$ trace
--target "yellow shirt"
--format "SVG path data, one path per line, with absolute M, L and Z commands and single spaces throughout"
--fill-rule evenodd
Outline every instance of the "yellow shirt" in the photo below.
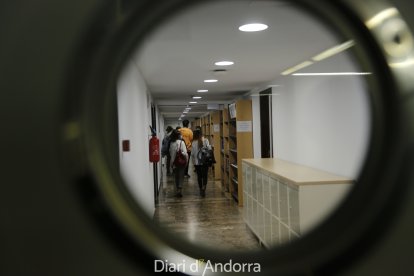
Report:
M 192 146 L 193 134 L 192 130 L 188 128 L 183 127 L 178 130 L 180 131 L 183 141 L 184 139 L 187 149 L 187 151 L 191 151 Z

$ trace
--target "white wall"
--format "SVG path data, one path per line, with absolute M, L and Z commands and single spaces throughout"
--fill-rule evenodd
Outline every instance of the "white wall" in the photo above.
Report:
M 364 76 L 338 76 L 334 77 L 322 76 L 317 77 L 303 76 L 288 76 L 278 79 L 281 86 L 273 88 L 273 94 L 279 94 L 273 97 L 273 113 L 274 153 L 275 157 L 348 177 L 355 178 L 358 174 L 365 156 L 370 130 L 369 102 L 367 98 Z M 347 55 L 343 54 L 329 59 L 318 64 L 302 70 L 302 72 L 354 72 L 359 70 Z
M 154 194 L 153 165 L 149 161 L 149 145 L 150 131 L 149 126 L 151 123 L 151 113 L 150 104 L 151 98 L 147 91 L 146 84 L 132 58 L 130 62 L 126 67 L 119 77 L 117 90 L 118 100 L 119 137 L 121 145 L 121 140 L 130 140 L 130 152 L 123 152 L 120 146 L 120 163 L 121 173 L 131 193 L 146 212 L 152 217 L 155 209 Z

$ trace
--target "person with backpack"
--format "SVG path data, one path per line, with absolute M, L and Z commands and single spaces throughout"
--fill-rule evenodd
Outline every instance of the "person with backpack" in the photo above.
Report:
M 181 134 L 182 139 L 184 140 L 187 148 L 187 152 L 188 156 L 191 156 L 192 145 L 193 137 L 193 132 L 189 127 L 189 120 L 184 120 L 182 121 L 183 127 L 179 128 L 179 130 Z M 190 175 L 188 173 L 188 167 L 189 163 L 188 163 L 185 169 L 185 175 L 186 177 L 190 177 Z
M 196 129 L 193 133 L 193 138 L 191 155 L 193 162 L 193 164 L 196 170 L 197 175 L 197 179 L 200 191 L 200 195 L 205 198 L 205 192 L 207 184 L 208 178 L 208 168 L 212 165 L 209 160 L 208 153 L 212 150 L 207 138 L 203 137 L 202 133 L 200 129 Z
M 184 176 L 185 168 L 188 163 L 188 159 L 189 157 L 187 153 L 187 148 L 184 141 L 181 138 L 179 130 L 173 130 L 170 136 L 170 146 L 169 151 L 171 158 L 171 163 L 170 165 L 175 176 L 176 194 L 177 197 L 182 197 L 182 187 L 184 180 Z
M 161 151 L 162 157 L 166 157 L 166 161 L 167 175 L 171 175 L 170 165 L 171 160 L 171 156 L 169 152 L 170 142 L 170 136 L 173 130 L 174 129 L 170 126 L 169 125 L 166 129 L 166 133 L 162 141 Z

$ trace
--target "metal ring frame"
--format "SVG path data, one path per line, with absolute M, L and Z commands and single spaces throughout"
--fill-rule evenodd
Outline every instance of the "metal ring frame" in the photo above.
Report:
M 77 81 L 78 97 L 66 107 L 64 130 L 66 134 L 63 143 L 65 157 L 74 160 L 83 160 L 76 170 L 70 172 L 72 178 L 88 187 L 89 195 L 86 200 L 100 206 L 100 213 L 90 212 L 104 228 L 110 224 L 123 239 L 120 248 L 130 255 L 142 249 L 150 256 L 171 261 L 206 259 L 216 262 L 227 262 L 230 256 L 234 262 L 261 263 L 263 274 L 276 275 L 305 274 L 331 274 L 345 269 L 352 261 L 350 256 L 359 256 L 371 249 L 373 244 L 385 233 L 387 227 L 381 227 L 383 231 L 378 230 L 383 211 L 393 212 L 397 210 L 408 181 L 399 179 L 412 134 L 407 118 L 410 108 L 405 103 L 406 99 L 412 97 L 414 89 L 414 54 L 412 33 L 398 11 L 387 1 L 356 0 L 336 1 L 294 1 L 319 16 L 345 35 L 354 35 L 360 46 L 356 52 L 362 66 L 375 72 L 375 79 L 370 84 L 373 124 L 370 150 L 360 177 L 358 187 L 354 188 L 340 208 L 326 221 L 315 230 L 297 241 L 260 253 L 241 253 L 219 252 L 189 244 L 180 240 L 171 240 L 162 233 L 140 209 L 130 196 L 116 167 L 111 160 L 116 157 L 109 148 L 111 144 L 110 129 L 106 124 L 107 104 L 113 93 L 117 77 L 125 61 L 141 39 L 149 32 L 152 25 L 166 19 L 167 15 L 188 6 L 191 1 L 179 0 L 169 1 L 148 1 L 136 8 L 133 13 L 103 37 L 98 49 L 81 44 L 78 50 L 91 54 L 91 63 L 82 70 L 83 78 L 79 74 L 80 63 L 72 63 L 70 82 Z M 96 102 L 103 91 L 107 91 L 100 103 Z M 132 261 L 139 265 L 140 259 L 132 257 Z M 91 209 L 90 203 L 85 202 L 86 208 Z M 75 148 L 78 152 L 74 155 Z

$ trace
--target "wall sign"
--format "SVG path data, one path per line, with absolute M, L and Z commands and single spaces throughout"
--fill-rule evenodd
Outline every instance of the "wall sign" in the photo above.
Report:
M 252 132 L 252 121 L 237 121 L 237 126 L 236 124 L 237 130 L 237 132 Z

